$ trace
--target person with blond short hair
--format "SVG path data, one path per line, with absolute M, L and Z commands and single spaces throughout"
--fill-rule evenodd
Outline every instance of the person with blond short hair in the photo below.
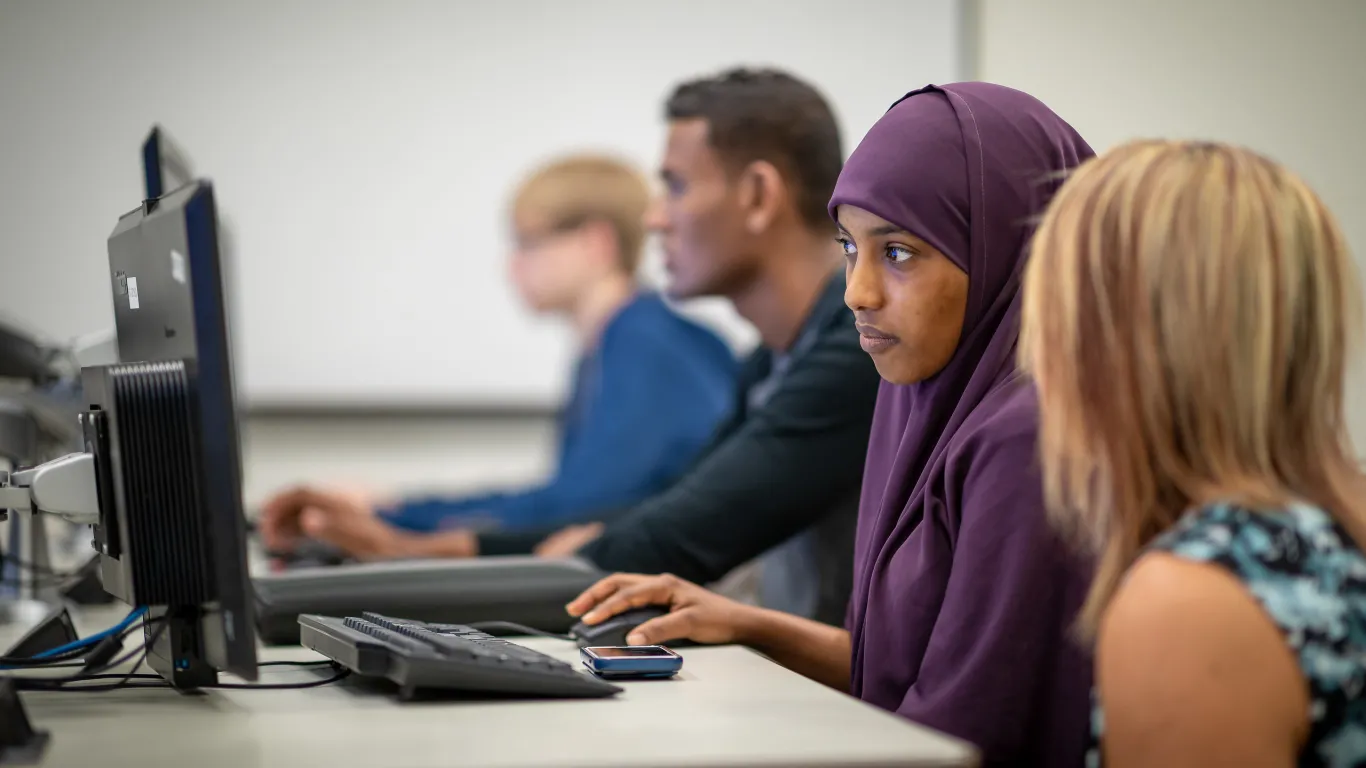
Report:
M 287 552 L 305 538 L 319 539 L 359 559 L 425 556 L 433 535 L 454 525 L 501 530 L 574 524 L 636 503 L 669 486 L 694 460 L 731 409 L 739 365 L 728 346 L 713 332 L 677 314 L 658 294 L 642 289 L 635 276 L 646 236 L 644 218 L 651 198 L 647 183 L 633 167 L 612 157 L 586 154 L 557 159 L 532 172 L 515 191 L 509 211 L 513 240 L 509 276 L 525 304 L 536 313 L 560 318 L 573 328 L 579 349 L 572 390 L 561 416 L 558 466 L 545 484 L 527 489 L 462 498 L 420 498 L 379 510 L 350 493 L 300 486 L 277 495 L 263 506 L 260 527 L 268 548 Z

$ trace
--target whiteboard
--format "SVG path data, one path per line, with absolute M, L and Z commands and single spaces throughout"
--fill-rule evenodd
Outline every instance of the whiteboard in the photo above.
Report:
M 10 279 L 0 280 L 0 310 L 61 339 L 111 326 L 104 242 L 120 214 L 136 206 L 141 197 L 140 142 L 152 123 L 164 125 L 200 174 L 213 180 L 221 215 L 231 223 L 235 244 L 233 315 L 239 384 L 248 406 L 546 406 L 562 398 L 573 350 L 568 332 L 523 310 L 505 279 L 505 201 L 523 175 L 544 159 L 576 150 L 610 151 L 653 170 L 664 140 L 663 101 L 677 82 L 738 64 L 781 66 L 820 87 L 838 111 L 847 153 L 883 110 L 908 89 L 961 78 L 964 60 L 962 22 L 954 0 L 786 0 L 399 2 L 305 0 L 190 2 L 48 0 L 6 5 L 0 15 L 0 180 L 0 258 Z M 753 332 L 716 301 L 688 307 L 719 327 L 739 348 L 753 341 Z

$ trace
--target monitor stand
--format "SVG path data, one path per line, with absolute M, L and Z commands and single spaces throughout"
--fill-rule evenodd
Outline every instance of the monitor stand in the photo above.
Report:
M 52 570 L 45 523 L 40 516 L 0 511 L 0 517 L 7 517 L 9 521 L 8 539 L 3 550 L 6 557 L 0 564 L 0 574 L 4 576 L 0 594 L 0 625 L 26 633 L 44 620 L 58 601 L 56 580 L 51 576 Z M 32 463 L 39 450 L 38 426 L 28 409 L 12 401 L 0 399 L 0 458 L 1 470 Z

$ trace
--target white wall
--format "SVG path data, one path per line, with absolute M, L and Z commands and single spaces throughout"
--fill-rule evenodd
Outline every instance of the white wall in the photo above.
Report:
M 927 82 L 962 76 L 957 0 L 843 0 L 836 9 L 824 0 L 559 1 L 236 0 L 232 2 L 41 0 L 6 4 L 0 12 L 0 175 L 6 191 L 0 211 L 0 256 L 27 279 L 0 282 L 0 308 L 61 339 L 111 324 L 104 242 L 118 217 L 141 200 L 138 146 L 152 122 L 163 123 L 200 173 L 215 180 L 218 203 L 235 236 L 238 380 L 248 402 L 299 405 L 548 405 L 557 401 L 568 376 L 569 337 L 523 312 L 504 280 L 506 199 L 521 175 L 549 155 L 587 148 L 611 151 L 653 169 L 663 138 L 662 100 L 678 81 L 739 64 L 782 66 L 826 91 L 850 140 L 859 136 L 899 94 Z M 882 37 L 889 26 L 914 35 L 913 45 Z M 727 328 L 739 342 L 752 335 L 733 317 Z
M 977 76 L 1029 90 L 1047 101 L 1101 149 L 1129 137 L 1152 135 L 1199 136 L 1243 142 L 1281 159 L 1304 175 L 1336 211 L 1359 258 L 1366 257 L 1366 44 L 1366 3 L 1361 0 L 1143 0 L 978 0 Z M 91 204 L 109 213 L 125 209 L 138 184 L 134 147 L 145 126 L 131 123 L 118 129 L 120 147 L 92 146 L 69 119 L 71 93 L 89 94 L 90 84 L 69 73 L 56 94 L 36 94 L 24 78 L 70 52 L 70 47 L 46 43 L 41 30 L 13 38 L 15 14 L 56 8 L 93 24 L 90 4 L 48 1 L 0 5 L 0 60 L 16 51 L 43 47 L 20 66 L 0 66 L 0 148 L 20 142 L 22 153 L 0 151 L 0 211 L 29 203 L 19 180 L 42 179 L 50 205 L 23 209 L 60 242 L 24 241 L 35 251 L 15 251 L 14 231 L 29 224 L 5 219 L 0 268 L 26 282 L 0 281 L 0 312 L 19 315 L 57 336 L 80 334 L 107 321 L 108 300 L 101 267 L 103 240 L 113 221 L 63 234 L 55 203 L 77 194 L 89 174 L 120 179 Z M 551 424 L 546 419 L 370 418 L 293 419 L 252 417 L 245 427 L 247 495 L 253 502 L 283 483 L 311 479 L 410 490 L 491 486 L 532 479 L 549 467 Z M 919 36 L 851 34 L 826 3 L 818 3 L 830 30 L 815 44 L 845 58 L 852 79 L 870 69 L 870 51 L 901 52 Z M 107 89 L 94 103 L 113 106 L 127 90 L 147 86 L 142 71 L 121 64 L 98 77 Z M 1350 397 L 1357 444 L 1366 447 L 1366 386 L 1358 385 Z M 897 88 L 922 85 L 925 75 L 900 71 Z M 281 4 L 231 3 L 263 16 Z M 637 106 L 646 115 L 658 110 L 658 95 Z M 182 143 L 193 144 L 195 127 L 182 125 Z M 201 9 L 220 6 L 168 3 L 165 7 Z M 302 46 L 317 37 L 301 34 L 289 42 Z M 35 107 L 16 111 L 19 94 Z M 411 165 L 394 169 L 398 175 L 421 171 Z
M 979 0 L 978 76 L 1034 93 L 1075 126 L 1098 151 L 1130 138 L 1157 136 L 1208 138 L 1243 143 L 1275 158 L 1302 174 L 1335 212 L 1366 272 L 1366 3 L 1361 0 L 1150 0 Z M 1349 398 L 1349 416 L 1359 450 L 1366 449 L 1366 366 L 1358 366 Z
M 304 481 L 375 492 L 379 495 L 514 488 L 546 476 L 554 464 L 554 420 L 544 416 L 413 416 L 250 416 L 243 422 L 244 499 L 249 508 L 283 487 Z

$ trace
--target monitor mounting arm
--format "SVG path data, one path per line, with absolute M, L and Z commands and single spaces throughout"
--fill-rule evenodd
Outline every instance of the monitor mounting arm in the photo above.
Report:
M 79 525 L 97 525 L 100 519 L 94 456 L 89 453 L 73 453 L 40 465 L 9 473 L 0 472 L 0 510 L 24 511 L 54 515 Z

